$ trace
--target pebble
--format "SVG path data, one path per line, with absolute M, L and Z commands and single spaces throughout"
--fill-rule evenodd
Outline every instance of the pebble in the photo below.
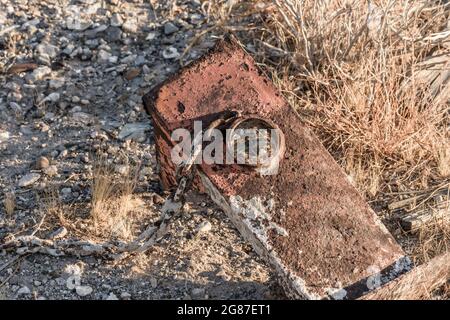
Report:
M 41 80 L 46 76 L 50 74 L 53 71 L 47 66 L 44 66 L 34 69 L 29 78 L 30 81 L 33 82 Z
M 49 83 L 49 88 L 52 89 L 58 89 L 62 87 L 65 83 L 65 79 L 63 78 L 54 78 L 56 79 L 51 79 Z
M 212 227 L 211 223 L 208 221 L 204 221 L 198 225 L 197 228 L 197 232 L 202 233 L 211 231 Z
M 47 157 L 41 156 L 36 160 L 35 167 L 37 170 L 41 170 L 45 169 L 49 167 L 50 163 Z
M 114 13 L 111 17 L 110 22 L 111 26 L 118 27 L 122 26 L 123 22 L 121 15 Z
M 17 294 L 18 295 L 26 295 L 31 294 L 31 290 L 26 286 L 21 287 L 18 291 Z
M 151 278 L 150 280 L 150 284 L 153 289 L 157 288 L 158 283 L 156 278 Z
M 112 292 L 111 292 L 106 299 L 107 300 L 113 300 L 111 301 L 119 300 L 117 296 Z
M 178 27 L 171 22 L 166 22 L 164 26 L 164 34 L 166 35 L 170 35 L 178 31 L 179 29 Z
M 36 173 L 29 173 L 21 178 L 18 183 L 18 186 L 21 187 L 26 187 L 31 185 L 35 183 L 41 176 L 40 174 Z
M 93 290 L 92 287 L 88 286 L 77 286 L 76 289 L 75 288 L 77 294 L 82 297 L 86 296 L 91 294 Z
M 58 92 L 54 92 L 50 94 L 43 99 L 42 102 L 52 102 L 54 103 L 60 100 L 60 94 Z
M 76 274 L 69 276 L 66 281 L 66 286 L 69 290 L 73 290 L 80 286 L 81 282 L 81 279 L 80 275 Z
M 131 294 L 127 292 L 123 292 L 120 294 L 120 298 L 123 299 L 129 299 L 131 298 Z
M 0 143 L 5 142 L 8 140 L 9 140 L 10 135 L 8 131 L 0 131 Z
M 57 231 L 52 232 L 49 236 L 49 238 L 54 240 L 63 238 L 64 237 L 67 235 L 68 231 L 65 227 L 61 227 L 56 230 Z
M 168 47 L 162 51 L 162 55 L 164 59 L 176 59 L 180 57 L 180 55 L 177 49 L 173 47 Z

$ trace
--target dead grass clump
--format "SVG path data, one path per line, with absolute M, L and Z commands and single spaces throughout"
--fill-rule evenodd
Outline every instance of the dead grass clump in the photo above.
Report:
M 14 193 L 12 192 L 6 192 L 4 196 L 3 204 L 7 216 L 12 216 L 16 207 L 16 198 Z
M 415 260 L 416 264 L 426 262 L 435 256 L 442 253 L 449 252 L 450 246 L 450 221 L 446 216 L 445 218 L 435 219 L 435 221 L 424 226 L 415 231 L 415 235 L 417 238 L 417 245 L 414 249 L 412 255 Z M 450 215 L 450 208 L 447 209 Z
M 129 215 L 132 210 L 135 206 L 135 200 L 133 197 L 133 192 L 136 186 L 138 169 L 130 171 L 118 182 L 114 175 L 114 169 L 103 159 L 97 159 L 93 171 L 93 176 L 91 186 L 91 199 L 90 218 L 92 219 L 94 231 L 100 235 L 106 235 L 126 240 L 132 238 L 132 229 L 133 221 Z

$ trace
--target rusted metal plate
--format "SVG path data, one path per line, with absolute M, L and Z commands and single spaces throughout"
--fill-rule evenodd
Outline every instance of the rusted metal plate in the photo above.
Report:
M 362 295 L 373 287 L 391 280 L 409 268 L 409 262 L 401 248 L 347 179 L 345 174 L 313 133 L 296 118 L 287 103 L 268 78 L 262 76 L 251 57 L 232 41 L 222 41 L 207 55 L 179 72 L 144 97 L 144 103 L 154 122 L 163 185 L 167 188 L 174 185 L 173 171 L 175 167 L 170 162 L 171 132 L 180 127 L 192 129 L 194 120 L 202 120 L 205 127 L 220 114 L 228 110 L 238 110 L 245 114 L 258 115 L 272 120 L 284 133 L 286 140 L 286 150 L 277 175 L 262 176 L 251 170 L 235 165 L 201 165 L 201 185 L 224 210 L 241 233 L 253 246 L 277 271 L 284 287 L 291 297 L 312 299 L 333 298 L 353 299 Z

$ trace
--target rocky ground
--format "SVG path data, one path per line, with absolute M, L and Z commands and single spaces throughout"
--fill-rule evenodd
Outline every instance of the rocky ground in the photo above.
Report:
M 81 229 L 91 221 L 83 215 L 92 197 L 91 186 L 95 155 L 101 153 L 115 169 L 114 177 L 120 180 L 130 165 L 139 163 L 138 183 L 134 195 L 139 219 L 134 220 L 134 235 L 159 216 L 161 192 L 157 178 L 151 123 L 144 111 L 141 100 L 144 93 L 179 67 L 179 58 L 193 36 L 209 26 L 198 0 L 173 1 L 111 0 L 104 1 L 88 0 L 0 0 L 0 169 L 1 200 L 5 202 L 8 195 L 14 195 L 15 205 L 9 213 L 5 206 L 0 207 L 0 241 L 16 236 L 34 234 L 44 238 L 55 235 L 55 230 L 61 238 L 74 239 L 80 236 L 77 231 L 61 225 L 61 221 L 46 213 L 45 196 L 52 189 L 66 216 L 74 216 Z M 93 256 L 80 257 L 68 256 L 60 257 L 38 254 L 18 256 L 15 251 L 0 250 L 0 299 L 107 299 L 272 298 L 277 296 L 278 289 L 268 268 L 242 239 L 221 211 L 212 205 L 207 198 L 194 194 L 190 198 L 190 207 L 173 221 L 171 229 L 159 244 L 145 253 L 117 262 Z M 187 54 L 187 61 L 199 56 L 214 42 L 207 39 Z

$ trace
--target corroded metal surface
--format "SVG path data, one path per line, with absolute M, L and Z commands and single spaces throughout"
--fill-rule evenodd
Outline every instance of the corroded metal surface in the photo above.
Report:
M 277 271 L 285 288 L 292 297 L 313 299 L 328 298 L 354 298 L 362 295 L 374 286 L 392 279 L 409 267 L 402 250 L 370 208 L 347 179 L 345 174 L 313 133 L 297 119 L 284 99 L 269 80 L 260 73 L 251 57 L 231 41 L 222 41 L 207 55 L 179 72 L 144 97 L 145 106 L 154 119 L 155 129 L 163 186 L 167 188 L 174 185 L 173 171 L 175 167 L 170 162 L 170 131 L 181 127 L 192 129 L 194 119 L 204 121 L 205 126 L 223 112 L 237 110 L 244 114 L 256 114 L 269 119 L 278 125 L 285 135 L 286 150 L 277 175 L 261 176 L 254 171 L 237 165 L 201 165 L 201 185 L 224 210 L 245 238 L 254 246 L 256 251 L 268 260 Z

